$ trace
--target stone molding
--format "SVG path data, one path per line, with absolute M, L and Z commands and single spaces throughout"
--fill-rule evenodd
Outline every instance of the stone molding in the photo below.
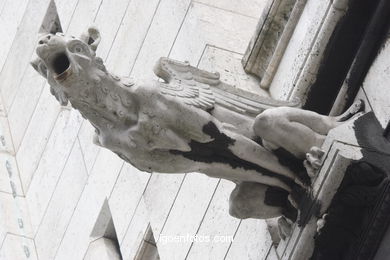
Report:
M 388 216 L 390 212 L 389 196 L 389 171 L 385 172 L 387 162 L 390 158 L 390 153 L 365 144 L 361 144 L 351 130 L 358 128 L 355 123 L 351 122 L 331 130 L 322 148 L 327 151 L 321 168 L 313 184 L 312 193 L 315 200 L 320 202 L 320 209 L 316 209 L 314 204 L 308 205 L 308 209 L 303 216 L 307 218 L 307 224 L 302 226 L 294 225 L 291 236 L 285 240 L 281 240 L 276 249 L 277 259 L 290 259 L 294 260 L 315 259 L 320 256 L 324 258 L 317 259 L 339 259 L 322 255 L 331 251 L 339 252 L 334 243 L 328 243 L 326 239 L 333 237 L 336 242 L 339 233 L 351 239 L 345 242 L 348 246 L 342 252 L 346 259 L 373 259 L 378 249 L 389 224 Z M 353 235 L 349 234 L 343 223 L 348 220 L 337 215 L 324 217 L 335 205 L 346 192 L 348 198 L 342 197 L 343 203 L 350 203 L 355 211 L 361 209 L 352 222 L 358 219 L 358 229 L 353 228 Z M 372 174 L 358 172 L 358 176 L 353 178 L 363 178 L 364 186 L 348 186 L 351 180 L 351 171 L 350 165 L 361 162 L 368 163 L 378 170 L 378 177 L 382 172 L 383 180 L 377 184 L 369 182 L 374 178 Z M 375 122 L 371 121 L 370 115 L 366 115 L 365 124 L 372 128 Z M 323 228 L 319 230 L 319 222 L 325 219 Z M 267 259 L 276 259 L 271 254 Z M 343 227 L 340 232 L 337 227 Z M 326 232 L 325 236 L 320 236 Z
M 265 89 L 268 89 L 281 59 L 305 5 L 307 0 L 273 0 L 268 3 L 258 24 L 255 34 L 250 42 L 242 61 L 245 71 L 261 78 L 260 86 Z

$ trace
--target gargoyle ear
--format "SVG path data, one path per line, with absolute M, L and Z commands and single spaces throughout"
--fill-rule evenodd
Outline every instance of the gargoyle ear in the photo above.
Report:
M 83 33 L 80 37 L 80 39 L 89 45 L 93 51 L 96 51 L 101 39 L 99 30 L 94 26 L 92 26 L 88 28 L 87 32 Z
M 30 63 L 35 70 L 44 77 L 47 78 L 47 69 L 45 65 L 42 60 L 38 57 L 37 57 L 30 62 Z

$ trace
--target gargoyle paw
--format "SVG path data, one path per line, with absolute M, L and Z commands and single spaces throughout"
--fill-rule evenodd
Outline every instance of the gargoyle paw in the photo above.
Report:
M 306 159 L 304 162 L 304 167 L 305 167 L 307 171 L 309 176 L 313 178 L 315 176 L 316 176 L 317 171 L 319 170 L 322 164 L 322 159 L 325 153 L 324 151 L 317 147 L 312 147 L 308 153 L 306 155 Z
M 318 234 L 325 225 L 326 223 L 326 218 L 328 214 L 324 214 L 321 218 L 317 220 L 317 232 Z
M 289 220 L 282 216 L 278 220 L 278 228 L 279 234 L 281 238 L 281 239 L 285 240 L 287 238 L 291 236 L 292 232 L 292 224 Z
M 342 115 L 335 117 L 336 119 L 336 121 L 341 122 L 347 121 L 347 120 L 355 118 L 360 115 L 364 111 L 365 105 L 363 100 L 359 99 L 350 106 Z

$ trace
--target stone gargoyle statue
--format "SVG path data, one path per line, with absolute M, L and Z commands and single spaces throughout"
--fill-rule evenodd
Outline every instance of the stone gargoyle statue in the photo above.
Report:
M 237 185 L 230 197 L 230 214 L 238 218 L 270 218 L 283 215 L 295 221 L 297 217 L 296 203 L 299 196 L 293 196 L 310 186 L 310 178 L 302 165 L 304 158 L 306 167 L 312 172 L 320 166 L 321 146 L 329 130 L 337 126 L 357 113 L 362 105 L 357 103 L 340 117 L 329 117 L 298 108 L 300 102 L 282 102 L 244 92 L 220 81 L 218 73 L 210 73 L 180 62 L 165 58 L 161 58 L 154 69 L 156 75 L 164 81 L 144 81 L 118 77 L 106 70 L 101 58 L 96 57 L 96 50 L 100 41 L 100 33 L 95 27 L 91 27 L 78 38 L 66 36 L 60 33 L 43 35 L 39 40 L 36 50 L 38 57 L 31 64 L 49 83 L 51 92 L 63 106 L 69 103 L 96 128 L 95 143 L 116 153 L 124 160 L 140 170 L 148 172 L 171 173 L 201 172 L 211 177 L 221 178 L 233 181 Z

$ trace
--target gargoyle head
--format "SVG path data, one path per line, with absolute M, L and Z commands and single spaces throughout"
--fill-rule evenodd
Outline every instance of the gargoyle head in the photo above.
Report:
M 96 50 L 101 38 L 98 29 L 94 27 L 91 27 L 78 38 L 66 36 L 61 33 L 43 35 L 38 41 L 36 52 L 38 57 L 30 63 L 41 75 L 47 79 L 50 85 L 52 93 L 62 105 L 67 105 L 69 96 L 75 96 L 80 91 L 79 87 L 84 87 L 79 82 L 89 82 L 98 76 L 96 75 L 98 71 L 105 71 L 102 60 L 96 56 Z

